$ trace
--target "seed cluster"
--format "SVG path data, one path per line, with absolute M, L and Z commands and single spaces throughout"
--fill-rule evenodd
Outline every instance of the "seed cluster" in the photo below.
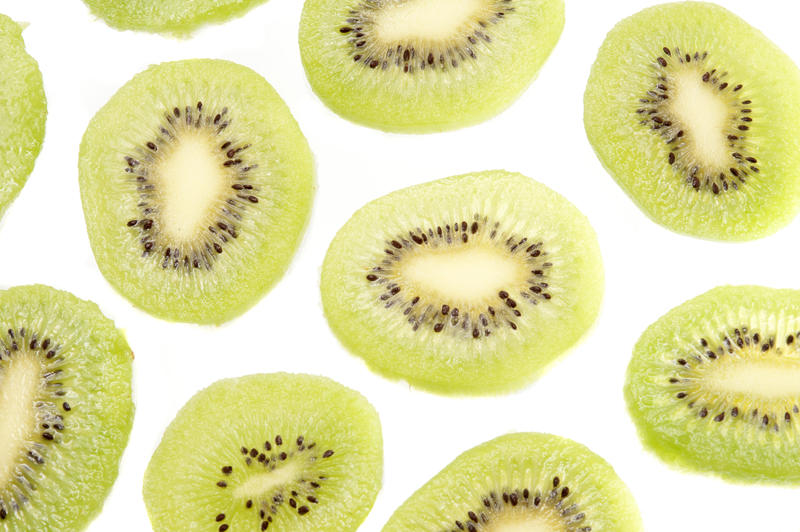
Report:
M 493 41 L 489 33 L 491 27 L 501 23 L 507 15 L 515 11 L 514 0 L 486 0 L 487 8 L 483 15 L 470 20 L 459 33 L 441 41 L 429 39 L 403 42 L 387 42 L 381 39 L 376 27 L 375 20 L 380 10 L 397 3 L 398 0 L 363 0 L 356 8 L 349 10 L 344 23 L 339 29 L 340 34 L 347 40 L 350 49 L 349 53 L 353 61 L 369 69 L 380 70 L 394 69 L 409 74 L 427 69 L 451 70 L 457 68 L 465 62 L 476 60 L 480 52 Z
M 708 64 L 708 52 L 685 53 L 678 48 L 663 47 L 662 52 L 653 62 L 656 80 L 653 87 L 640 101 L 636 111 L 640 116 L 640 124 L 661 136 L 670 148 L 667 161 L 685 180 L 686 184 L 696 190 L 710 191 L 715 195 L 737 189 L 747 181 L 748 176 L 760 172 L 758 161 L 754 156 L 752 144 L 748 142 L 748 133 L 752 127 L 753 117 L 752 100 L 745 95 L 743 85 L 729 79 L 728 72 Z M 667 108 L 667 102 L 673 92 L 674 74 L 677 70 L 695 68 L 700 80 L 714 89 L 733 111 L 725 136 L 730 152 L 728 164 L 720 167 L 707 165 L 698 162 L 692 153 L 688 141 L 692 133 L 690 126 L 679 121 Z
M 13 364 L 16 357 L 32 355 L 38 357 L 43 368 L 41 376 L 43 383 L 42 391 L 34 405 L 39 437 L 27 443 L 24 459 L 16 464 L 13 476 L 4 486 L 0 486 L 0 520 L 5 520 L 12 512 L 19 511 L 29 499 L 29 494 L 36 489 L 36 479 L 41 474 L 36 470 L 46 464 L 47 446 L 59 444 L 66 424 L 65 418 L 73 408 L 65 398 L 67 394 L 63 381 L 68 376 L 65 370 L 65 360 L 61 353 L 62 347 L 48 335 L 37 332 L 30 328 L 22 327 L 4 328 L 5 332 L 0 337 L 0 366 Z
M 220 110 L 207 109 L 201 101 L 192 106 L 177 106 L 164 114 L 164 120 L 155 136 L 137 149 L 138 153 L 126 155 L 124 159 L 124 169 L 139 199 L 137 206 L 140 212 L 139 217 L 128 221 L 126 225 L 135 232 L 141 246 L 143 257 L 155 257 L 162 268 L 187 273 L 199 268 L 210 270 L 228 242 L 238 237 L 238 231 L 247 209 L 260 202 L 258 187 L 253 184 L 249 173 L 259 165 L 246 160 L 246 151 L 251 145 L 236 140 L 226 134 L 232 118 L 227 107 Z M 225 158 L 222 167 L 230 176 L 230 192 L 219 211 L 215 213 L 215 221 L 209 225 L 203 238 L 190 244 L 170 242 L 160 230 L 158 176 L 154 176 L 154 169 L 180 137 L 190 130 L 203 130 L 213 138 L 218 139 L 218 148 Z
M 475 214 L 470 222 L 464 220 L 429 227 L 425 229 L 419 227 L 386 239 L 382 260 L 368 272 L 365 279 L 376 292 L 376 303 L 387 309 L 401 313 L 415 332 L 422 327 L 435 333 L 447 333 L 479 339 L 489 337 L 494 330 L 507 326 L 515 331 L 518 327 L 517 321 L 524 309 L 522 303 L 533 305 L 552 300 L 547 273 L 553 265 L 543 242 L 535 238 L 523 237 L 503 230 L 498 222 L 490 222 L 487 216 Z M 398 266 L 410 254 L 420 250 L 463 246 L 473 241 L 500 248 L 511 257 L 522 257 L 530 271 L 530 276 L 523 287 L 509 287 L 498 292 L 493 300 L 482 306 L 478 305 L 460 309 L 453 302 L 433 300 L 431 296 L 411 293 L 402 285 L 402 278 L 398 273 Z
M 587 525 L 586 515 L 574 500 L 574 494 L 557 476 L 552 479 L 552 488 L 548 487 L 543 490 L 531 490 L 527 488 L 506 490 L 499 497 L 494 491 L 482 498 L 482 507 L 467 512 L 465 519 L 454 521 L 455 527 L 442 532 L 457 532 L 461 531 L 474 532 L 490 530 L 494 522 L 505 512 L 521 509 L 525 511 L 536 512 L 549 512 L 551 516 L 557 516 L 563 523 L 564 529 L 570 532 L 591 532 L 592 527 Z
M 797 349 L 797 343 L 800 338 L 800 331 L 787 335 L 782 341 L 772 336 L 766 336 L 745 326 L 741 326 L 721 335 L 721 340 L 715 342 L 701 337 L 696 353 L 686 354 L 675 360 L 676 372 L 668 381 L 671 391 L 676 399 L 687 403 L 688 407 L 700 418 L 719 423 L 737 420 L 749 423 L 763 429 L 770 429 L 776 432 L 792 429 L 800 411 L 799 398 L 787 398 L 781 401 L 773 401 L 768 405 L 734 404 L 727 397 L 708 396 L 692 384 L 697 380 L 696 372 L 705 364 L 719 363 L 724 357 L 736 357 L 742 359 L 751 359 L 755 357 L 785 356 Z
M 259 498 L 245 500 L 245 509 L 256 512 L 260 531 L 267 530 L 285 504 L 300 516 L 308 514 L 319 501 L 317 491 L 327 478 L 323 476 L 314 476 L 309 478 L 301 477 L 291 485 L 277 486 L 269 493 L 262 494 Z M 330 459 L 335 453 L 331 448 L 321 453 L 315 442 L 308 441 L 301 435 L 288 443 L 279 434 L 266 441 L 259 448 L 244 446 L 240 448 L 242 458 L 243 470 L 257 474 L 276 470 L 284 463 L 293 459 L 302 459 L 312 463 L 320 459 Z M 218 489 L 228 488 L 235 470 L 234 466 L 226 465 L 220 468 L 222 476 L 216 483 Z M 224 512 L 215 514 L 214 519 L 219 532 L 224 532 L 230 528 L 226 521 L 228 517 Z

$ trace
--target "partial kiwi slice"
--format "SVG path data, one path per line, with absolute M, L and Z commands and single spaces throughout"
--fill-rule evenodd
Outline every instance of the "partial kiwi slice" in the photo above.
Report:
M 629 409 L 645 445 L 667 462 L 695 470 L 711 472 L 728 479 L 800 484 L 800 448 L 797 444 L 800 420 L 800 291 L 752 286 L 724 286 L 712 290 L 673 309 L 649 327 L 637 343 L 628 370 L 625 393 Z
M 421 388 L 450 394 L 481 394 L 506 391 L 522 386 L 585 334 L 598 313 L 603 290 L 603 269 L 596 236 L 584 215 L 558 193 L 522 175 L 503 171 L 487 171 L 448 178 L 397 191 L 367 204 L 353 215 L 332 241 L 323 264 L 321 286 L 324 311 L 333 330 L 346 347 L 366 360 L 369 366 L 385 376 L 404 379 Z
M 796 129 L 800 119 L 800 72 L 793 62 L 760 32 L 726 9 L 709 3 L 679 2 L 648 8 L 621 22 L 610 32 L 600 50 L 589 79 L 584 98 L 586 134 L 603 165 L 640 208 L 656 222 L 676 232 L 717 240 L 749 240 L 769 234 L 788 223 L 800 208 L 800 145 Z
M 134 410 L 131 391 L 132 353 L 124 337 L 94 304 L 46 286 L 37 285 L 11 288 L 0 293 L 0 532 L 71 532 L 83 530 L 99 511 L 117 476 L 119 462 L 131 429 Z
M 172 34 L 180 36 L 188 35 L 201 26 L 211 23 L 222 23 L 234 17 L 242 15 L 255 6 L 265 2 L 267 0 L 193 0 L 189 2 L 185 0 L 84 0 L 94 15 L 102 19 L 112 27 L 123 30 L 138 30 L 150 32 Z
M 240 314 L 259 300 L 286 270 L 308 220 L 313 193 L 313 164 L 308 144 L 281 98 L 261 76 L 244 66 L 221 60 L 188 60 L 155 65 L 125 84 L 93 118 L 84 135 L 80 152 L 80 186 L 87 229 L 98 266 L 111 285 L 138 306 L 164 319 L 205 323 L 220 323 Z
M 376 411 L 362 395 L 327 378 L 307 375 L 278 373 L 254 375 L 218 381 L 194 396 L 180 411 L 165 433 L 146 470 L 144 482 L 144 497 L 155 532 L 173 532 L 186 530 L 243 531 L 345 532 L 356 530 L 368 513 L 380 488 L 382 475 L 382 440 L 380 423 Z
M 305 0 L 300 27 L 300 46 L 302 59 L 311 87 L 327 106 L 349 120 L 388 131 L 407 132 L 426 132 L 448 130 L 484 121 L 508 107 L 532 81 L 559 39 L 564 23 L 564 2 L 558 0 Z
M 36 61 L 26 52 L 22 34 L 23 27 L 4 15 L 0 14 L 0 217 L 20 192 L 33 168 L 44 138 L 47 109 L 42 77 Z
M 548 434 L 517 433 L 506 435 L 482 444 L 462 454 L 429 481 L 396 510 L 382 532 L 461 532 L 528 532 L 631 532 L 644 530 L 637 506 L 627 487 L 607 462 L 584 446 L 571 440 Z

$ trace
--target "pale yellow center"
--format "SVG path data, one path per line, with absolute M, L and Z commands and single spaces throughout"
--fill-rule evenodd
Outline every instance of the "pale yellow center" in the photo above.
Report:
M 302 472 L 300 465 L 296 462 L 288 462 L 273 470 L 256 474 L 250 477 L 244 482 L 237 486 L 234 491 L 234 496 L 238 498 L 248 499 L 269 494 L 274 489 L 297 480 Z
M 158 182 L 157 188 L 160 198 L 160 212 L 163 225 L 162 229 L 173 242 L 190 242 L 199 231 L 205 230 L 210 214 L 230 185 L 230 178 L 223 165 L 225 160 L 222 153 L 205 132 L 186 130 L 169 152 L 165 154 L 155 167 L 155 177 Z
M 675 73 L 674 85 L 675 89 L 667 103 L 670 114 L 686 127 L 686 139 L 692 146 L 692 152 L 701 166 L 714 168 L 725 167 L 730 160 L 730 151 L 725 132 L 730 123 L 729 107 L 712 84 L 703 82 L 700 73 L 692 68 Z
M 476 246 L 442 250 L 429 249 L 408 257 L 399 265 L 399 273 L 403 280 L 403 284 L 411 287 L 419 293 L 429 293 L 444 301 L 477 303 L 489 298 L 496 297 L 500 290 L 519 285 L 527 277 L 528 272 L 523 263 L 499 249 Z
M 389 3 L 376 12 L 375 26 L 378 37 L 388 42 L 429 41 L 444 41 L 457 34 L 460 28 L 479 17 L 487 8 L 485 0 L 408 0 Z
M 793 360 L 769 359 L 771 360 L 740 360 L 722 365 L 710 371 L 704 379 L 705 385 L 718 392 L 739 394 L 751 397 L 756 397 L 768 400 L 800 397 L 800 362 Z
M 41 365 L 34 355 L 23 351 L 18 351 L 9 359 L 5 359 L 0 367 L 0 487 L 13 475 L 15 465 L 19 459 L 19 454 L 25 442 L 29 440 L 36 427 L 35 401 L 42 387 Z

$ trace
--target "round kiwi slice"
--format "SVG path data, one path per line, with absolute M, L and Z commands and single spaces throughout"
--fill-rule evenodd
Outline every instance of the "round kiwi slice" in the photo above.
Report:
M 717 240 L 748 240 L 769 234 L 788 223 L 800 208 L 800 151 L 797 147 L 796 125 L 800 122 L 800 71 L 788 57 L 754 27 L 725 9 L 709 3 L 683 2 L 651 7 L 617 24 L 602 45 L 588 81 L 584 101 L 586 134 L 603 165 L 634 201 L 651 219 L 676 232 Z
M 628 370 L 625 393 L 629 409 L 645 445 L 667 462 L 699 471 L 711 472 L 728 479 L 800 484 L 800 448 L 797 444 L 800 417 L 800 291 L 773 289 L 755 286 L 726 286 L 714 289 L 673 309 L 649 327 L 637 343 Z
M 447 130 L 481 122 L 497 114 L 511 104 L 532 81 L 559 39 L 564 23 L 564 0 L 306 0 L 300 24 L 300 46 L 302 59 L 310 85 L 327 106 L 347 119 L 383 130 L 403 132 L 426 132 Z
M 324 260 L 321 284 L 324 311 L 333 330 L 347 348 L 365 359 L 372 368 L 386 376 L 405 379 L 413 385 L 433 391 L 457 394 L 477 394 L 504 391 L 520 387 L 584 335 L 598 314 L 603 288 L 602 264 L 595 233 L 584 216 L 562 196 L 523 175 L 501 171 L 490 171 L 447 178 L 397 191 L 370 203 L 355 213 L 335 237 Z
M 132 353 L 124 337 L 93 303 L 81 300 L 68 293 L 39 285 L 16 287 L 0 292 L 0 460 L 0 530 L 7 532 L 71 532 L 83 530 L 99 511 L 117 476 L 119 462 L 131 429 L 134 410 L 131 393 Z
M 166 431 L 146 470 L 144 482 L 144 495 L 154 532 L 171 532 L 179 530 L 240 531 L 346 532 L 356 530 L 368 513 L 380 488 L 382 473 L 382 440 L 380 423 L 376 411 L 362 395 L 327 378 L 292 374 L 263 374 L 219 381 L 194 396 L 181 410 Z
M 0 125 L 0 197 L 0 217 L 20 192 L 33 168 L 44 138 L 47 109 L 42 77 L 36 61 L 26 52 L 22 35 L 23 26 L 19 25 L 5 15 L 0 14 Z
M 150 32 L 172 34 L 180 36 L 187 35 L 204 24 L 224 22 L 234 17 L 243 15 L 250 9 L 267 0 L 192 0 L 188 2 L 184 0 L 83 0 L 94 15 L 102 19 L 112 27 L 123 30 L 138 30 Z
M 136 305 L 164 319 L 205 323 L 221 323 L 239 314 L 254 304 L 282 276 L 299 242 L 310 211 L 313 192 L 313 165 L 309 146 L 283 101 L 266 81 L 251 69 L 223 60 L 186 60 L 153 66 L 123 86 L 93 118 L 86 131 L 80 149 L 80 186 L 87 228 L 97 264 L 109 282 Z
M 482 444 L 462 454 L 429 481 L 396 510 L 382 532 L 429 531 L 464 532 L 631 532 L 644 530 L 637 506 L 627 487 L 607 462 L 584 446 L 568 439 L 547 434 L 518 433 L 506 435 Z

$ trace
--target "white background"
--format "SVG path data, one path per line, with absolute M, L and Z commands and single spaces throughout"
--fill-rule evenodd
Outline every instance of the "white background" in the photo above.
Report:
M 314 96 L 305 79 L 296 42 L 302 0 L 273 0 L 226 24 L 205 28 L 188 41 L 114 30 L 92 17 L 80 0 L 0 0 L 0 12 L 31 24 L 23 36 L 43 72 L 49 106 L 46 141 L 29 183 L 0 223 L 0 286 L 43 282 L 95 301 L 126 333 L 135 353 L 136 420 L 116 486 L 89 532 L 150 530 L 141 494 L 142 473 L 166 425 L 189 396 L 218 378 L 260 372 L 286 371 L 324 374 L 367 395 L 382 417 L 385 445 L 384 488 L 361 531 L 378 531 L 396 506 L 459 453 L 479 443 L 510 431 L 546 431 L 579 440 L 610 461 L 635 494 L 649 531 L 797 531 L 798 489 L 728 484 L 716 478 L 672 470 L 642 448 L 623 404 L 622 385 L 632 346 L 644 328 L 670 308 L 718 284 L 753 283 L 781 287 L 798 286 L 797 266 L 800 219 L 773 237 L 750 243 L 728 244 L 706 242 L 670 233 L 647 219 L 602 169 L 584 136 L 581 101 L 589 69 L 606 32 L 619 20 L 653 3 L 647 0 L 568 0 L 566 29 L 538 79 L 510 110 L 485 124 L 455 132 L 423 136 L 390 135 L 354 125 L 333 114 Z M 586 340 L 534 384 L 514 395 L 471 399 L 440 397 L 382 379 L 341 348 L 324 321 L 318 290 L 320 268 L 327 246 L 338 228 L 365 202 L 398 188 L 459 173 L 497 168 L 521 171 L 565 195 L 587 214 L 600 236 L 608 281 L 602 315 Z M 265 76 L 285 99 L 309 141 L 316 158 L 318 191 L 308 231 L 287 275 L 257 307 L 219 329 L 163 322 L 135 309 L 106 283 L 93 263 L 80 205 L 77 169 L 79 141 L 90 118 L 124 82 L 151 63 L 194 57 L 220 57 L 246 64 Z M 800 10 L 790 1 L 719 0 L 765 33 L 799 62 L 800 42 L 796 24 Z

